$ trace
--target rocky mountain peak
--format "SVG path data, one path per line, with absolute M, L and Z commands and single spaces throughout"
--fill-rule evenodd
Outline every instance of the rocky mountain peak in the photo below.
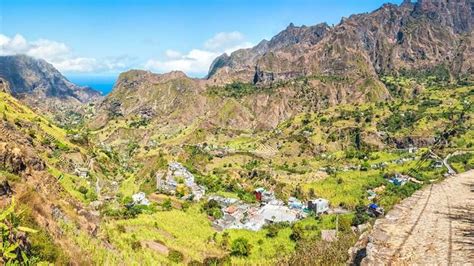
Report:
M 474 16 L 473 12 L 474 8 L 474 0 L 468 0 L 419 0 L 415 6 L 415 13 L 419 15 L 425 15 L 429 18 L 439 23 L 444 26 L 452 27 L 456 33 L 468 32 L 472 30 L 474 22 Z
M 458 70 L 467 71 L 469 67 L 469 50 L 456 44 L 467 42 L 462 40 L 465 34 L 472 34 L 474 0 L 421 0 L 415 3 L 409 0 L 404 0 L 401 5 L 387 4 L 370 13 L 352 15 L 333 28 L 324 23 L 311 26 L 296 26 L 292 23 L 269 41 L 265 41 L 252 48 L 239 50 L 231 54 L 218 57 L 211 66 L 208 77 L 213 82 L 219 84 L 238 81 L 268 84 L 276 81 L 290 79 L 306 75 L 341 75 L 358 77 L 376 76 L 381 73 L 396 72 L 401 69 L 430 69 L 441 64 L 452 65 L 453 60 L 458 66 L 452 66 L 453 75 L 459 75 Z M 456 57 L 464 58 L 460 62 Z
M 296 27 L 292 22 L 288 27 L 272 38 L 268 43 L 268 50 L 271 51 L 282 48 L 301 43 L 309 45 L 313 45 L 320 41 L 324 37 L 326 32 L 330 29 L 328 25 L 324 23 L 319 24 L 309 27 L 304 26 Z
M 160 74 L 156 74 L 149 71 L 141 70 L 130 70 L 120 74 L 117 80 L 116 85 L 133 85 L 140 82 L 147 81 L 153 83 L 161 83 L 176 79 L 188 79 L 187 75 L 181 71 L 173 71 L 166 73 Z

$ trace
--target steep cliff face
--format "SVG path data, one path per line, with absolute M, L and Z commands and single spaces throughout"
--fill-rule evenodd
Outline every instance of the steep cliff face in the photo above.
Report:
M 0 56 L 0 77 L 9 84 L 11 94 L 25 102 L 32 107 L 53 112 L 60 109 L 70 107 L 76 107 L 93 100 L 99 99 L 101 97 L 100 93 L 90 88 L 77 86 L 69 81 L 57 70 L 50 64 L 43 60 L 36 59 L 22 55 L 16 56 Z
M 445 0 L 425 0 L 414 3 L 406 1 L 400 6 L 388 4 L 369 14 L 354 15 L 332 28 L 322 24 L 311 27 L 295 27 L 291 25 L 268 42 L 264 41 L 253 48 L 236 51 L 229 56 L 224 55 L 216 59 L 209 72 L 209 79 L 215 83 L 230 82 L 236 79 L 245 82 L 253 82 L 257 84 L 265 84 L 296 77 L 310 75 L 342 75 L 359 80 L 375 77 L 379 74 L 404 70 L 426 70 L 444 63 L 454 76 L 468 73 L 472 75 L 471 60 L 466 53 L 465 44 L 472 37 L 474 1 L 470 0 L 451 1 Z M 456 68 L 451 62 L 457 61 Z
M 296 113 L 296 109 L 292 110 L 289 102 L 295 94 L 293 90 L 285 89 L 275 90 L 270 93 L 256 91 L 242 97 L 222 97 L 219 91 L 226 89 L 218 87 L 213 88 L 215 93 L 210 92 L 211 88 L 206 80 L 193 79 L 188 77 L 183 72 L 173 72 L 162 75 L 144 71 L 133 70 L 121 74 L 115 84 L 113 92 L 104 99 L 97 107 L 97 113 L 90 125 L 96 128 L 104 127 L 112 120 L 122 119 L 140 121 L 158 125 L 152 130 L 167 129 L 171 130 L 188 126 L 194 123 L 202 123 L 202 127 L 221 127 L 238 130 L 246 130 L 258 128 L 270 128 L 275 126 L 283 119 L 287 118 L 292 114 Z
M 325 23 L 308 27 L 306 26 L 296 27 L 292 22 L 287 28 L 275 36 L 269 41 L 265 40 L 261 41 L 258 45 L 252 48 L 239 50 L 234 52 L 230 55 L 224 54 L 214 60 L 210 67 L 208 77 L 216 83 L 224 83 L 233 81 L 237 79 L 247 80 L 251 80 L 255 77 L 256 66 L 260 58 L 266 54 L 289 48 L 293 49 L 297 46 L 308 47 L 313 46 L 323 39 L 330 27 Z
M 474 9 L 474 2 L 471 0 L 462 0 L 458 1 L 446 0 L 419 0 L 415 6 L 414 16 L 426 16 L 434 22 L 453 29 L 454 33 L 466 33 L 471 31 L 474 23 L 473 11 Z

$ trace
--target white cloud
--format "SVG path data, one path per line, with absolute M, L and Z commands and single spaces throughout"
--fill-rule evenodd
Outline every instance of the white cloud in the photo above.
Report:
M 239 32 L 222 32 L 217 34 L 203 43 L 201 48 L 195 48 L 185 52 L 173 50 L 165 50 L 163 58 L 159 59 L 153 58 L 138 64 L 134 58 L 121 56 L 115 57 L 98 58 L 79 56 L 75 55 L 70 47 L 64 43 L 46 39 L 42 39 L 31 41 L 19 34 L 12 37 L 4 35 L 0 33 L 0 55 L 7 55 L 24 54 L 43 59 L 52 64 L 62 72 L 69 73 L 113 73 L 123 71 L 135 66 L 140 65 L 149 70 L 162 73 L 176 70 L 180 70 L 193 75 L 205 75 L 214 59 L 223 53 L 230 53 L 238 49 L 251 47 L 253 45 L 246 41 L 244 36 Z
M 62 71 L 73 72 L 91 72 L 95 71 L 98 67 L 97 60 L 93 58 L 71 58 L 73 59 L 61 60 L 54 63 L 53 64 L 55 67 Z
M 181 52 L 169 49 L 170 50 L 166 50 L 165 53 L 166 57 L 170 59 L 176 59 L 181 57 L 182 56 Z
M 243 34 L 239 32 L 235 31 L 233 32 L 222 32 L 218 33 L 211 38 L 205 42 L 204 47 L 209 50 L 225 50 L 225 49 L 236 45 L 242 42 L 243 42 L 244 38 Z
M 185 55 L 180 55 L 179 57 L 171 58 L 167 60 L 155 60 L 151 59 L 146 62 L 145 67 L 147 69 L 160 72 L 167 72 L 175 70 L 179 70 L 188 73 L 201 73 L 206 72 L 212 62 L 219 54 L 219 53 L 196 49 L 193 49 Z
M 255 45 L 251 44 L 253 43 L 247 42 L 243 42 L 239 44 L 234 45 L 236 46 L 227 47 L 223 52 L 230 54 L 235 51 L 241 49 L 249 48 Z
M 224 53 L 230 54 L 232 52 L 239 49 L 251 47 L 252 43 L 244 41 L 244 36 L 239 32 L 221 32 L 212 37 L 203 44 L 203 48 L 196 48 L 191 50 L 186 53 L 182 53 L 174 50 L 168 50 L 164 52 L 166 57 L 164 60 L 152 59 L 148 60 L 144 66 L 146 69 L 158 72 L 167 72 L 175 70 L 179 70 L 191 74 L 206 74 L 213 60 L 220 55 Z
M 117 58 L 108 58 L 100 60 L 95 58 L 74 56 L 71 50 L 67 45 L 63 43 L 45 39 L 41 39 L 34 41 L 28 41 L 20 34 L 10 37 L 0 34 L 0 55 L 8 55 L 25 54 L 37 58 L 41 58 L 54 65 L 58 69 L 63 72 L 68 72 L 72 73 L 77 72 L 112 72 L 126 69 L 127 65 L 123 60 L 122 62 L 123 57 Z
M 70 51 L 68 46 L 63 43 L 42 39 L 38 40 L 29 44 L 25 42 L 27 48 L 26 53 L 29 55 L 34 57 L 48 59 L 54 61 L 60 60 L 69 55 Z

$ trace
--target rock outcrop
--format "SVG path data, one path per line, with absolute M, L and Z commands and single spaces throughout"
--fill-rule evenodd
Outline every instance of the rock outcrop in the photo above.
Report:
M 0 92 L 11 93 L 9 85 L 7 81 L 1 78 L 0 79 Z
M 20 174 L 30 169 L 36 171 L 41 171 L 45 169 L 45 165 L 43 161 L 31 153 L 28 153 L 18 147 L 11 146 L 11 145 L 5 142 L 0 142 L 0 168 L 12 173 L 16 174 Z

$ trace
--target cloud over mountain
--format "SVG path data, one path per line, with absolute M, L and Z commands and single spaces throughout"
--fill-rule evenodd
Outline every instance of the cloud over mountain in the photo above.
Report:
M 151 59 L 146 62 L 144 66 L 146 69 L 158 72 L 167 72 L 175 70 L 179 70 L 191 74 L 205 75 L 214 59 L 222 53 L 230 53 L 239 49 L 251 47 L 252 43 L 245 41 L 245 37 L 242 33 L 235 31 L 231 32 L 222 32 L 218 33 L 203 43 L 203 48 L 195 48 L 185 53 L 173 50 L 166 50 L 164 59 Z
M 29 41 L 19 33 L 12 37 L 0 34 L 0 55 L 12 55 L 23 54 L 37 58 L 43 59 L 51 63 L 61 71 L 66 73 L 69 72 L 115 72 L 125 70 L 128 66 L 129 57 L 112 57 L 99 59 L 91 57 L 87 57 L 75 56 L 70 47 L 64 43 L 46 39 L 41 39 L 33 41 Z

